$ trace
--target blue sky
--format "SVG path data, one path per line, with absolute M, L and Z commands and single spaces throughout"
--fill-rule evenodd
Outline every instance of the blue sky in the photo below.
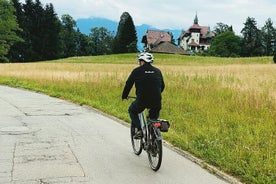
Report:
M 203 26 L 210 26 L 212 30 L 216 23 L 221 22 L 230 25 L 232 25 L 236 34 L 240 34 L 240 32 L 243 27 L 247 17 L 254 17 L 258 24 L 258 27 L 262 27 L 268 18 L 272 19 L 274 27 L 276 27 L 276 0 L 191 0 L 122 0 L 46 0 L 40 0 L 42 4 L 51 3 L 53 4 L 58 15 L 69 14 L 76 20 L 80 18 L 101 17 L 116 21 L 119 21 L 122 13 L 126 11 L 132 16 L 135 25 L 147 24 L 162 29 L 166 28 L 175 29 L 187 29 L 192 25 L 196 12 L 197 12 L 199 20 L 199 24 Z M 21 2 L 25 2 L 25 0 L 21 0 Z

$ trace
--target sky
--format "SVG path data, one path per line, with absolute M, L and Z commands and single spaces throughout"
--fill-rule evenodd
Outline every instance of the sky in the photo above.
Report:
M 192 26 L 195 15 L 198 14 L 199 25 L 204 26 L 210 26 L 211 30 L 215 27 L 217 23 L 221 22 L 228 25 L 232 25 L 236 34 L 240 34 L 241 29 L 243 28 L 247 18 L 250 17 L 255 19 L 259 28 L 263 27 L 269 17 L 272 21 L 275 28 L 276 26 L 276 0 L 39 0 L 44 5 L 51 2 L 54 6 L 55 10 L 59 17 L 64 14 L 69 14 L 76 20 L 80 18 L 90 18 L 97 17 L 106 18 L 115 21 L 120 21 L 120 17 L 123 12 L 128 12 L 131 16 L 135 25 L 147 24 L 160 29 L 178 29 L 185 30 Z M 24 4 L 25 0 L 21 0 Z

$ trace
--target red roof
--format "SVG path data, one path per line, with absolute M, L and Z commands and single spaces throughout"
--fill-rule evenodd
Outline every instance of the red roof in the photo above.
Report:
M 209 33 L 212 38 L 213 37 L 215 36 L 214 32 L 210 31 L 208 26 L 201 26 L 201 33 L 203 38 L 205 38 L 209 30 Z
M 171 35 L 164 31 L 154 30 L 148 30 L 145 36 L 143 36 L 147 38 L 146 39 L 146 40 L 145 39 L 145 38 L 143 38 L 143 41 L 145 44 L 145 40 L 146 42 L 148 44 L 157 45 L 161 42 L 170 42 L 171 40 Z
M 200 29 L 200 32 L 202 36 L 202 38 L 206 38 L 206 36 L 208 32 L 209 31 L 210 31 L 209 33 L 211 37 L 214 37 L 215 36 L 214 32 L 211 31 L 209 29 L 209 26 L 201 26 L 198 24 L 193 24 L 193 26 L 191 26 L 187 32 L 191 33 L 189 32 L 192 32 L 189 30 L 194 29 Z
M 194 25 L 189 28 L 192 29 L 201 29 L 202 27 L 198 25 L 200 24 L 192 24 Z

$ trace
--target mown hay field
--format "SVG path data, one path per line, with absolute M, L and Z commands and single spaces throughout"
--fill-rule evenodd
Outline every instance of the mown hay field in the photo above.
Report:
M 170 120 L 172 126 L 169 132 L 164 134 L 165 139 L 174 145 L 193 154 L 207 162 L 233 175 L 246 183 L 275 183 L 276 177 L 276 65 L 272 63 L 272 57 L 248 58 L 222 58 L 196 57 L 155 54 L 156 59 L 154 65 L 162 70 L 166 86 L 163 96 L 163 108 L 161 112 L 161 117 Z M 91 57 L 77 57 L 47 62 L 4 64 L 0 64 L 0 83 L 11 86 L 20 87 L 42 92 L 53 96 L 73 101 L 77 103 L 91 106 L 129 122 L 130 121 L 127 111 L 130 101 L 121 101 L 121 95 L 125 81 L 133 68 L 137 66 L 134 53 L 118 55 Z M 136 92 L 132 90 L 132 96 Z

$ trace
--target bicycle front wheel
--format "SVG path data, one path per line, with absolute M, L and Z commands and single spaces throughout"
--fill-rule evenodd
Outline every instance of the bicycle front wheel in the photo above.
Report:
M 159 170 L 159 169 L 161 165 L 162 159 L 162 140 L 156 138 L 153 131 L 151 131 L 150 140 L 150 145 L 148 150 L 147 150 L 149 162 L 151 168 L 155 171 Z
M 135 132 L 135 128 L 130 127 L 132 128 L 130 128 L 131 134 L 130 132 L 131 136 L 131 141 L 133 150 L 136 155 L 140 155 L 142 151 L 142 137 L 138 139 L 136 138 L 134 138 Z

